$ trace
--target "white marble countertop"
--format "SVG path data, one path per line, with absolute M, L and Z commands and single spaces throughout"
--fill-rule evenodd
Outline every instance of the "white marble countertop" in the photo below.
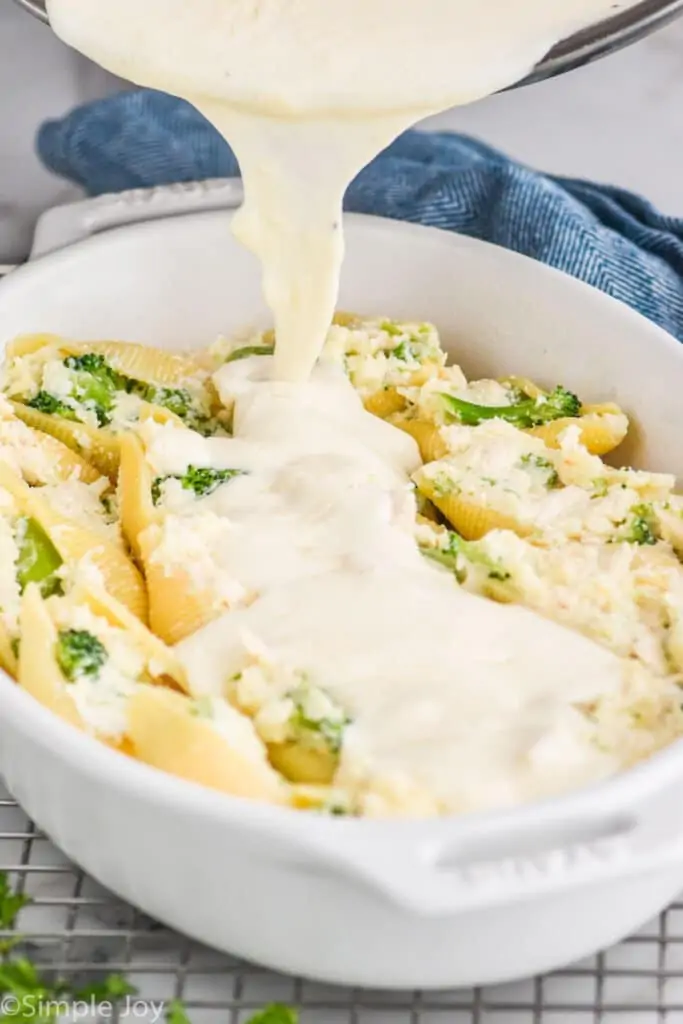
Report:
M 479 136 L 540 169 L 618 184 L 644 193 L 667 212 L 683 214 L 683 187 L 680 169 L 683 150 L 683 19 L 643 42 L 565 77 L 500 96 L 432 120 L 427 126 L 460 130 Z M 113 89 L 117 84 L 92 65 L 71 53 L 44 27 L 16 8 L 11 0 L 0 1 L 0 263 L 21 259 L 28 251 L 33 223 L 38 212 L 47 206 L 74 197 L 74 191 L 44 171 L 33 152 L 34 132 L 42 119 L 64 113 L 75 104 L 88 101 Z

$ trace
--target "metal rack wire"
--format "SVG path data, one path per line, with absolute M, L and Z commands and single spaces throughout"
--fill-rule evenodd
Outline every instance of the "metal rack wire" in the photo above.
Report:
M 301 1024 L 683 1024 L 683 902 L 675 904 L 638 935 L 606 953 L 558 973 L 519 984 L 479 990 L 399 994 L 331 987 L 284 977 L 202 947 L 166 929 L 106 892 L 65 859 L 28 819 L 4 790 L 0 790 L 0 870 L 8 871 L 15 886 L 33 898 L 19 916 L 18 929 L 24 938 L 19 948 L 40 968 L 85 984 L 110 972 L 124 972 L 140 994 L 118 1015 L 157 1024 L 160 1004 L 179 997 L 185 1002 L 192 1024 L 240 1024 L 267 1002 L 284 1002 L 301 1010 Z

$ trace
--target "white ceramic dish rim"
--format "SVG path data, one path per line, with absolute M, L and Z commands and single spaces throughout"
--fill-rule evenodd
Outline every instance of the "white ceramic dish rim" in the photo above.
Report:
M 555 798 L 513 809 L 429 820 L 378 821 L 328 818 L 236 799 L 166 774 L 117 753 L 59 720 L 1 673 L 2 701 L 13 706 L 32 739 L 110 787 L 134 792 L 151 803 L 173 804 L 180 812 L 246 828 L 320 864 L 349 873 L 412 911 L 433 914 L 540 895 L 544 892 L 656 868 L 683 856 L 683 837 L 671 821 L 671 836 L 662 835 L 661 822 L 649 809 L 660 804 L 655 799 L 683 778 L 683 741 L 679 741 L 646 762 L 607 781 Z M 57 262 L 63 255 L 57 251 L 16 273 L 40 275 L 44 261 Z M 667 344 L 683 358 L 678 342 L 653 326 L 661 345 Z M 442 231 L 401 224 L 402 231 L 433 232 L 443 239 L 451 237 Z M 643 319 L 620 304 L 621 321 Z M 482 876 L 471 870 L 490 863 L 494 873 Z M 540 274 L 566 276 L 550 268 L 536 265 Z M 533 262 L 518 254 L 507 253 L 509 259 Z M 579 282 L 571 281 L 576 289 L 588 288 Z M 352 220 L 375 221 L 358 215 Z M 114 232 L 136 230 L 128 226 Z M 539 854 L 550 851 L 550 860 Z M 88 240 L 78 243 L 85 250 Z

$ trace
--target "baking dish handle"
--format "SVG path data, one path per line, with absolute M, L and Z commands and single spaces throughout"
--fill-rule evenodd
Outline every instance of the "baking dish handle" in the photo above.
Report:
M 44 213 L 37 222 L 30 259 L 33 260 L 113 228 L 179 215 L 220 210 L 233 210 L 240 206 L 243 198 L 242 181 L 236 178 L 166 185 L 148 189 L 138 189 L 95 197 L 52 208 Z
M 532 898 L 547 893 L 566 892 L 578 887 L 679 866 L 683 878 L 683 803 L 678 792 L 675 799 L 659 800 L 642 815 L 599 816 L 574 823 L 557 821 L 524 833 L 497 828 L 495 833 L 480 833 L 474 842 L 461 837 L 450 841 L 446 838 L 425 839 L 423 843 L 404 843 L 396 836 L 391 840 L 357 834 L 347 843 L 330 844 L 325 859 L 347 875 L 364 884 L 402 908 L 423 915 L 441 915 Z

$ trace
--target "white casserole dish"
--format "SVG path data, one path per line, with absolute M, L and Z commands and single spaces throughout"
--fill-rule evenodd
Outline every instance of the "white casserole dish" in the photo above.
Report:
M 500 982 L 558 967 L 618 941 L 664 907 L 683 885 L 683 744 L 678 744 L 635 771 L 571 796 L 511 812 L 425 822 L 377 822 L 330 819 L 248 804 L 187 784 L 116 754 L 58 720 L 3 676 L 0 680 L 0 769 L 12 794 L 56 844 L 104 885 L 160 920 L 210 945 L 281 970 L 327 981 L 384 988 L 432 988 Z M 492 246 L 427 229 L 368 218 L 349 217 L 347 253 L 339 307 L 363 313 L 434 320 L 468 374 L 515 373 L 577 390 L 586 401 L 616 399 L 640 422 L 623 460 L 683 475 L 683 458 L 676 440 L 683 435 L 683 351 L 674 340 L 618 303 L 564 275 Z M 231 238 L 225 207 L 238 201 L 239 189 L 230 182 L 92 201 L 78 206 L 75 236 L 95 235 L 35 261 L 0 284 L 0 344 L 26 331 L 48 331 L 82 338 L 119 337 L 178 349 L 207 344 L 218 334 L 267 321 L 256 264 Z M 54 212 L 38 233 L 36 255 L 63 243 L 64 212 Z M 161 219 L 131 226 L 150 215 Z

